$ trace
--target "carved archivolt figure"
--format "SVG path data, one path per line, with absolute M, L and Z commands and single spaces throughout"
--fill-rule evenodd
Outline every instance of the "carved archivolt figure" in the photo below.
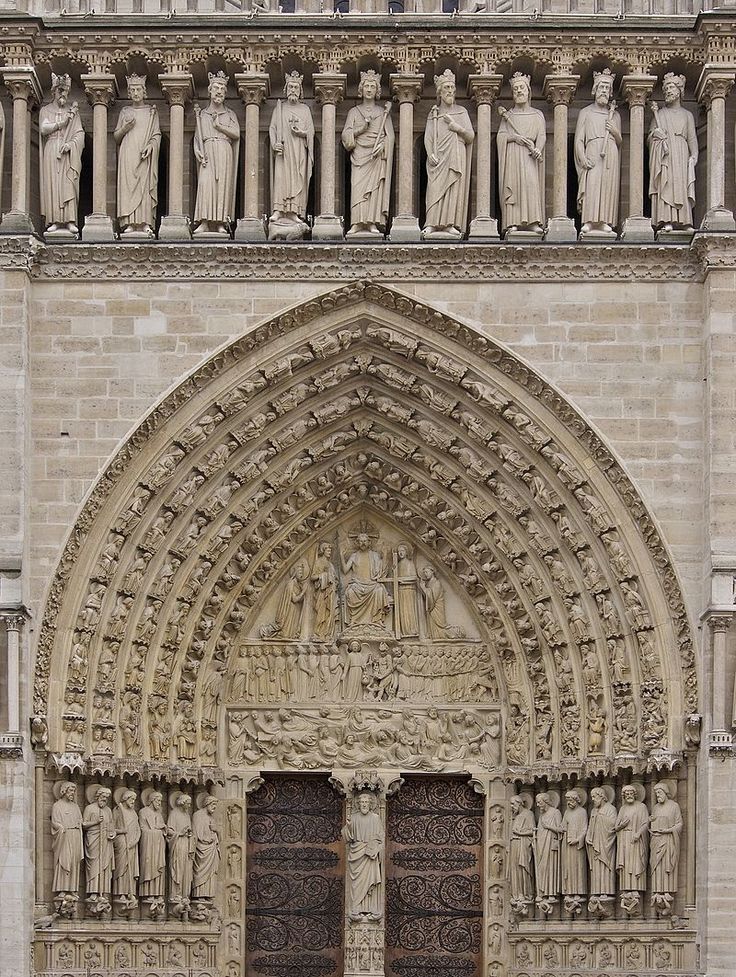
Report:
M 208 72 L 210 103 L 203 109 L 195 105 L 196 124 L 193 148 L 198 165 L 198 181 L 194 216 L 195 234 L 215 233 L 227 236 L 235 217 L 235 194 L 240 130 L 236 114 L 224 105 L 227 89 L 227 77 L 222 71 L 215 74 Z
M 167 835 L 169 846 L 169 878 L 170 882 L 169 897 L 173 914 L 180 916 L 187 912 L 193 877 L 193 861 L 195 849 L 195 841 L 192 828 L 191 809 L 191 797 L 179 791 L 173 791 L 170 796 L 170 810 L 167 827 Z
M 619 887 L 622 892 L 644 891 L 646 886 L 647 851 L 648 845 L 647 837 L 649 814 L 642 800 L 644 791 L 640 784 L 625 786 L 622 790 L 623 804 L 619 811 L 615 825 L 617 837 L 617 858 L 616 863 L 619 875 Z
M 351 159 L 351 226 L 347 235 L 362 234 L 378 235 L 385 228 L 388 219 L 394 144 L 394 131 L 390 113 L 392 103 L 388 102 L 382 107 L 378 103 L 380 92 L 380 77 L 375 70 L 360 72 L 358 95 L 363 101 L 349 110 L 342 134 L 342 142 Z
M 141 831 L 138 817 L 135 807 L 137 796 L 134 790 L 119 787 L 115 793 L 116 807 L 113 813 L 113 821 L 116 832 L 113 844 L 115 862 L 114 866 L 113 891 L 126 908 L 131 908 L 137 904 L 136 892 L 139 875 L 139 851 L 138 844 L 141 837 Z
M 127 80 L 129 97 L 133 104 L 122 109 L 113 136 L 118 146 L 117 195 L 117 211 L 121 233 L 146 234 L 153 238 L 156 215 L 158 179 L 158 160 L 161 137 L 158 111 L 155 105 L 146 103 L 146 78 L 132 74 Z
M 474 131 L 467 110 L 455 104 L 456 83 L 454 73 L 448 69 L 434 79 L 438 102 L 429 113 L 424 138 L 427 157 L 426 219 L 423 233 L 426 237 L 439 232 L 460 238 L 466 227 Z
M 76 900 L 80 879 L 80 866 L 83 856 L 82 814 L 77 802 L 77 789 L 75 783 L 62 781 L 54 784 L 54 794 L 57 799 L 51 809 L 51 829 L 54 866 L 52 889 L 54 893 L 68 894 Z
M 499 164 L 499 184 L 503 226 L 506 231 L 519 228 L 541 232 L 545 218 L 544 189 L 544 150 L 546 139 L 546 126 L 543 113 L 531 106 L 531 78 L 517 71 L 512 77 L 511 83 L 514 106 L 510 111 L 503 110 L 497 137 Z
M 586 837 L 586 843 L 590 872 L 590 895 L 615 895 L 615 860 L 617 812 L 613 804 L 613 788 L 594 787 L 590 794 L 592 806 Z
M 197 810 L 192 817 L 192 827 L 195 843 L 193 870 L 193 888 L 192 893 L 195 898 L 205 898 L 210 899 L 214 896 L 220 860 L 220 844 L 219 833 L 215 825 L 214 815 L 218 804 L 218 798 L 204 792 L 197 797 Z
M 303 237 L 308 229 L 305 219 L 307 212 L 307 200 L 314 162 L 314 125 L 310 108 L 303 103 L 303 76 L 293 70 L 286 77 L 284 89 L 285 102 L 279 99 L 272 115 L 269 131 L 271 162 L 272 214 L 269 221 L 269 235 L 297 239 Z
M 612 94 L 615 77 L 609 69 L 594 73 L 593 93 L 594 103 L 582 109 L 578 117 L 575 134 L 575 161 L 579 179 L 578 190 L 578 208 L 581 214 L 583 233 L 594 230 L 612 232 L 618 221 L 620 185 L 620 149 L 622 141 L 621 118 L 612 99 Z
M 537 899 L 544 901 L 553 900 L 560 894 L 560 858 L 561 838 L 564 833 L 561 816 L 558 808 L 559 798 L 554 790 L 537 794 L 536 803 L 540 813 L 537 824 L 534 852 L 536 875 Z
M 77 218 L 82 153 L 84 146 L 84 133 L 76 101 L 67 107 L 72 78 L 67 74 L 59 76 L 52 73 L 52 101 L 41 108 L 39 113 L 41 210 L 47 232 L 64 231 L 72 235 L 78 235 Z
M 84 809 L 82 821 L 84 833 L 86 888 L 90 910 L 104 912 L 109 910 L 109 898 L 112 888 L 112 877 L 114 862 L 114 853 L 113 842 L 117 834 L 109 805 L 111 789 L 93 784 L 87 787 L 88 804 Z
M 685 89 L 685 76 L 672 73 L 666 73 L 663 82 L 664 107 L 659 108 L 656 102 L 651 103 L 654 116 L 648 137 L 650 156 L 650 178 L 649 191 L 652 207 L 652 219 L 656 228 L 667 230 L 675 228 L 691 228 L 693 224 L 693 210 L 695 203 L 695 168 L 698 157 L 698 145 L 693 114 L 680 105 Z
M 674 798 L 675 784 L 664 780 L 654 786 L 655 801 L 649 820 L 650 846 L 650 865 L 652 900 L 659 910 L 671 909 L 672 897 L 678 889 L 678 871 L 680 852 L 680 840 L 683 824 L 680 808 Z
M 315 638 L 328 640 L 334 637 L 338 611 L 337 586 L 338 582 L 337 573 L 333 561 L 333 546 L 328 542 L 324 541 L 318 544 L 317 553 L 311 572 L 311 579 L 314 590 L 314 616 L 313 633 Z
M 151 900 L 163 898 L 165 889 L 166 837 L 166 825 L 161 811 L 163 798 L 161 793 L 146 787 L 142 793 L 141 798 L 144 805 L 138 815 L 141 834 L 140 841 L 140 866 L 139 873 L 141 897 Z
M 566 809 L 562 817 L 563 834 L 561 857 L 562 894 L 566 896 L 584 895 L 587 891 L 587 872 L 585 842 L 588 825 L 588 818 L 585 809 L 586 794 L 582 788 L 573 788 L 565 793 Z
M 375 810 L 376 799 L 370 794 L 364 792 L 357 797 L 357 810 L 353 811 L 350 821 L 342 830 L 343 839 L 347 842 L 348 880 L 347 906 L 349 918 L 355 920 L 365 918 L 378 920 L 383 914 L 381 857 L 384 843 L 384 828 L 380 817 Z
M 533 900 L 534 889 L 532 872 L 533 864 L 533 849 L 535 830 L 534 815 L 527 805 L 531 803 L 531 797 L 513 796 L 510 801 L 512 817 L 509 862 L 509 876 L 511 896 L 513 901 L 529 902 Z

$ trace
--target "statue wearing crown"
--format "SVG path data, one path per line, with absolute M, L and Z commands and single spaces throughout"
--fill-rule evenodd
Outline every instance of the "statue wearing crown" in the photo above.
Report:
M 72 82 L 69 74 L 57 75 L 52 73 L 51 100 L 41 108 L 39 113 L 41 210 L 44 217 L 45 232 L 48 236 L 77 238 L 78 234 L 77 217 L 82 154 L 85 135 L 79 115 L 77 102 L 67 103 Z
M 285 100 L 278 100 L 272 115 L 269 130 L 269 138 L 271 154 L 271 186 L 272 212 L 269 222 L 269 239 L 297 240 L 303 238 L 309 229 L 306 221 L 308 193 L 314 164 L 314 125 L 310 108 L 303 103 L 303 77 L 295 70 L 286 75 L 284 90 Z
M 499 186 L 503 228 L 505 233 L 516 230 L 542 236 L 545 220 L 544 179 L 544 151 L 546 139 L 545 116 L 531 105 L 531 78 L 517 71 L 511 78 L 512 95 L 514 104 L 510 110 L 499 109 L 502 119 L 498 129 L 497 140 L 499 163 Z
M 132 75 L 127 78 L 127 88 L 131 104 L 122 108 L 113 136 L 118 147 L 117 192 L 117 213 L 122 237 L 146 239 L 154 237 L 158 192 L 158 163 L 161 134 L 158 112 L 156 106 L 146 102 L 146 78 L 138 75 Z
M 695 203 L 695 169 L 698 157 L 698 144 L 694 116 L 681 105 L 685 89 L 685 76 L 671 73 L 665 74 L 662 85 L 665 106 L 660 108 L 655 101 L 651 102 L 653 117 L 652 124 L 648 134 L 650 169 L 649 191 L 652 208 L 652 220 L 656 229 L 668 231 L 690 229 L 693 225 L 693 210 Z
M 576 125 L 574 149 L 575 161 L 578 177 L 578 206 L 582 221 L 581 237 L 594 235 L 614 237 L 618 218 L 620 183 L 620 149 L 622 142 L 621 119 L 612 96 L 615 75 L 607 68 L 600 72 L 595 72 L 592 93 L 594 101 L 580 111 Z
M 422 237 L 445 237 L 460 239 L 466 228 L 474 131 L 467 110 L 455 103 L 456 84 L 453 72 L 448 69 L 434 79 L 438 102 L 429 113 L 424 136 L 427 159 L 426 220 Z
M 198 166 L 198 180 L 194 216 L 194 236 L 210 235 L 229 237 L 231 226 L 235 220 L 235 198 L 240 130 L 236 114 L 224 104 L 227 92 L 227 78 L 224 72 L 208 73 L 209 104 L 203 109 L 195 105 L 196 126 L 193 147 Z

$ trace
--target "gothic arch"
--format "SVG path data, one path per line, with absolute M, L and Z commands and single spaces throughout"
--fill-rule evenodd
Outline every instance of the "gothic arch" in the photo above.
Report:
M 142 771 L 218 767 L 227 761 L 220 728 L 239 635 L 252 634 L 260 612 L 296 561 L 310 559 L 317 539 L 331 537 L 352 518 L 378 519 L 411 540 L 449 586 L 461 589 L 468 620 L 488 653 L 489 683 L 502 708 L 507 763 L 517 777 L 673 766 L 683 752 L 683 718 L 698 709 L 694 651 L 678 583 L 655 524 L 609 448 L 561 394 L 503 346 L 416 300 L 374 283 L 361 282 L 337 289 L 280 314 L 214 355 L 161 402 L 120 449 L 92 490 L 68 540 L 47 600 L 37 651 L 33 710 L 38 728 L 47 727 L 49 751 L 97 770 Z M 197 737 L 183 752 L 171 742 L 184 723 Z

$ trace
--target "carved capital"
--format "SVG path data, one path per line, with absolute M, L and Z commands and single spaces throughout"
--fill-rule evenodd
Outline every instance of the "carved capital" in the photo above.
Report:
M 313 76 L 313 82 L 315 94 L 318 101 L 322 104 L 336 104 L 341 101 L 344 96 L 347 77 L 345 74 L 334 72 L 322 72 Z
M 705 66 L 696 86 L 696 98 L 708 109 L 713 99 L 725 99 L 731 90 L 736 79 L 736 74 L 733 69 L 724 69 Z
M 498 97 L 503 81 L 503 76 L 499 74 L 475 74 L 468 77 L 468 94 L 475 100 L 478 105 L 485 104 L 492 105 Z
M 719 633 L 724 633 L 728 631 L 734 618 L 734 613 L 726 611 L 713 611 L 708 614 L 707 623 L 709 629 L 712 635 Z
M 178 105 L 183 106 L 192 98 L 193 92 L 193 80 L 191 74 L 184 72 L 172 72 L 159 76 L 159 82 L 162 90 L 170 106 Z
M 114 75 L 103 73 L 95 73 L 81 75 L 81 80 L 84 86 L 88 100 L 92 106 L 101 105 L 110 106 L 118 95 L 118 89 L 117 82 Z
M 622 80 L 621 92 L 630 107 L 641 106 L 643 107 L 658 81 L 656 76 L 643 74 L 637 75 L 625 75 Z
M 35 70 L 31 65 L 19 67 L 7 67 L 2 69 L 3 80 L 13 99 L 24 100 L 30 104 L 41 103 L 41 88 Z
M 417 101 L 421 93 L 423 84 L 423 78 L 418 75 L 409 73 L 391 74 L 390 79 L 391 92 L 399 103 L 403 103 L 408 102 L 413 103 Z
M 548 101 L 554 106 L 562 104 L 569 107 L 576 90 L 581 76 L 569 74 L 556 74 L 545 76 L 543 91 Z
M 235 75 L 235 80 L 238 92 L 242 100 L 245 105 L 255 105 L 260 106 L 270 93 L 270 81 L 268 75 L 252 72 L 240 73 Z
M 4 622 L 7 632 L 13 632 L 20 633 L 24 619 L 24 615 L 19 612 L 14 612 L 2 611 L 0 614 L 0 619 Z

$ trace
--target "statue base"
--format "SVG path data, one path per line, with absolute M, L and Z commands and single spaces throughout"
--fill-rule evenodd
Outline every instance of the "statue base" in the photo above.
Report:
M 308 225 L 302 221 L 282 220 L 270 220 L 268 223 L 268 241 L 292 241 L 303 240 L 308 235 L 309 229 Z
M 112 218 L 106 215 L 91 214 L 86 218 L 82 230 L 82 241 L 96 243 L 100 242 L 110 242 L 116 240 L 116 235 Z
M 174 241 L 180 242 L 190 240 L 192 236 L 191 228 L 189 218 L 185 216 L 173 216 L 169 215 L 162 218 L 161 224 L 159 230 L 159 240 Z
M 597 243 L 607 243 L 612 241 L 616 241 L 618 236 L 614 230 L 593 229 L 581 232 L 578 239 L 582 242 Z
M 541 241 L 545 235 L 542 229 L 524 228 L 516 227 L 505 231 L 503 238 L 505 242 L 510 243 L 533 242 Z
M 36 234 L 35 228 L 29 214 L 19 211 L 11 210 L 3 215 L 0 225 L 0 233 L 5 234 Z
M 79 239 L 79 234 L 66 227 L 44 231 L 44 240 L 51 242 L 58 241 L 75 241 Z
M 634 242 L 654 242 L 654 230 L 650 219 L 642 216 L 637 217 L 628 217 L 624 222 L 621 236 L 621 240 L 629 243 Z
M 418 218 L 411 216 L 396 216 L 392 222 L 388 238 L 392 242 L 406 243 L 419 242 L 421 239 L 421 232 L 419 226 Z
M 500 237 L 497 219 L 489 217 L 476 217 L 471 222 L 469 229 L 468 239 L 480 242 L 486 241 L 495 242 L 500 241 Z
M 714 207 L 705 214 L 701 225 L 700 230 L 705 231 L 720 231 L 731 232 L 736 231 L 736 224 L 733 213 L 725 207 Z
M 338 216 L 322 215 L 315 218 L 314 224 L 312 230 L 312 240 L 319 241 L 342 241 L 344 238 L 342 220 Z
M 544 241 L 558 243 L 571 243 L 577 241 L 578 236 L 574 221 L 567 217 L 553 217 L 548 220 Z
M 344 238 L 349 242 L 372 243 L 383 243 L 385 239 L 384 234 L 379 231 L 374 232 L 368 231 L 348 231 Z
M 258 243 L 266 241 L 266 235 L 263 220 L 259 218 L 247 217 L 238 220 L 235 232 L 235 240 Z
M 120 233 L 120 237 L 121 241 L 141 242 L 145 241 L 148 242 L 156 240 L 155 231 L 148 226 L 137 228 L 128 227 Z
M 693 228 L 675 228 L 671 229 L 663 229 L 656 232 L 656 241 L 659 243 L 676 243 L 685 244 L 690 243 L 695 233 Z
M 456 229 L 448 229 L 422 230 L 421 236 L 422 240 L 446 242 L 459 242 L 462 238 L 462 234 Z

